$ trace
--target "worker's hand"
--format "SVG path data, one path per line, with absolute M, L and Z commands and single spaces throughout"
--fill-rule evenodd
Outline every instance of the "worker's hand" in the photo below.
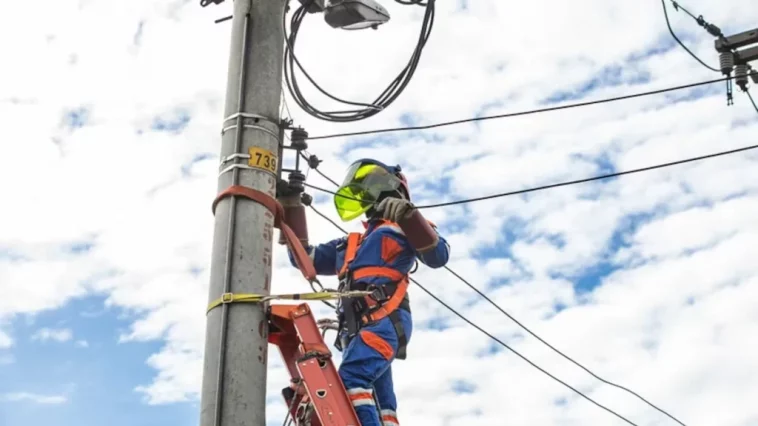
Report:
M 396 223 L 410 216 L 413 211 L 414 207 L 408 200 L 397 198 L 385 198 L 375 209 L 381 214 L 383 218 Z

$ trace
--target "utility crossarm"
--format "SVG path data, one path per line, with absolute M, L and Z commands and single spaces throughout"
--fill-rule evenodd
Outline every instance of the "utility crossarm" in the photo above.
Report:
M 740 33 L 734 35 L 715 39 L 715 49 L 719 52 L 726 52 L 743 47 L 758 43 L 758 29 L 751 30 Z
M 720 70 L 724 75 L 729 76 L 734 72 L 735 82 L 743 91 L 747 91 L 748 78 L 752 79 L 754 83 L 758 84 L 758 73 L 750 67 L 750 62 L 754 61 L 758 61 L 758 29 L 754 29 L 729 36 L 720 35 L 715 41 L 715 49 L 719 54 L 719 60 Z M 727 96 L 728 104 L 731 105 L 732 98 L 731 91 L 731 80 L 727 80 Z
M 750 48 L 735 51 L 735 64 L 739 65 L 742 64 L 747 64 L 750 62 L 758 60 L 758 45 Z
M 291 416 L 298 426 L 361 426 L 347 392 L 331 359 L 331 353 L 324 341 L 310 309 L 307 304 L 294 305 L 272 304 L 269 309 L 269 331 L 268 342 L 278 346 L 292 380 L 292 385 L 281 391 Z
M 758 28 L 726 37 L 715 39 L 715 48 L 718 53 L 725 53 L 734 51 L 734 65 L 746 64 L 752 61 L 758 60 Z M 747 48 L 740 50 L 736 50 L 756 44 L 757 46 Z

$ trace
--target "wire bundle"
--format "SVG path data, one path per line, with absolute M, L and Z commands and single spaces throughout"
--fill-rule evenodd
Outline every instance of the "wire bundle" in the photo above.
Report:
M 286 43 L 285 47 L 284 74 L 287 87 L 290 93 L 299 106 L 310 115 L 326 121 L 337 122 L 349 122 L 362 120 L 377 114 L 385 109 L 398 98 L 410 82 L 420 61 L 421 55 L 431 33 L 434 21 L 435 9 L 435 0 L 394 0 L 398 3 L 405 5 L 418 5 L 426 8 L 418 41 L 409 61 L 397 76 L 373 102 L 369 104 L 344 100 L 333 95 L 322 88 L 309 74 L 300 63 L 294 51 L 295 46 L 300 27 L 307 13 L 310 3 L 302 4 L 292 15 L 290 22 L 290 33 L 287 35 L 286 22 L 286 12 L 283 16 L 282 24 Z M 299 69 L 312 85 L 326 96 L 335 101 L 358 108 L 336 111 L 321 111 L 306 99 L 301 90 L 295 74 L 295 66 Z

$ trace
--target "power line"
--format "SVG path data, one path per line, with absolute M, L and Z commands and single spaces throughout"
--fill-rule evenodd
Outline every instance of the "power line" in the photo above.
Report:
M 289 118 L 292 119 L 294 118 L 290 110 L 288 103 L 286 99 L 285 91 L 285 87 L 283 86 L 282 86 L 282 112 L 286 109 Z M 279 114 L 282 115 L 284 114 Z
M 337 182 L 324 173 L 320 171 L 317 167 L 309 167 L 309 169 L 313 170 L 322 177 L 331 183 L 335 186 L 340 186 Z M 310 160 L 305 154 L 301 152 L 300 156 L 308 162 L 309 162 L 309 166 L 310 166 Z
M 558 378 L 542 368 L 514 349 L 501 340 L 474 323 L 448 304 L 443 301 L 422 285 L 418 281 L 411 277 L 410 280 L 427 294 L 454 314 L 467 323 L 499 344 L 512 352 L 538 370 L 549 377 L 568 388 L 583 398 L 600 408 L 622 420 L 628 424 L 634 426 L 638 426 L 628 419 L 594 400 L 577 389 Z M 311 205 L 311 209 L 334 226 L 339 229 L 344 233 L 348 232 L 331 219 L 324 215 Z
M 745 92 L 747 95 L 756 111 L 757 113 L 758 111 L 758 106 L 755 101 L 750 92 L 746 90 Z
M 518 112 L 471 118 L 442 122 L 434 124 L 418 126 L 399 127 L 353 132 L 349 132 L 317 136 L 309 137 L 309 140 L 327 139 L 340 137 L 355 136 L 371 134 L 377 134 L 400 131 L 426 130 L 446 126 L 496 119 L 509 118 L 534 114 L 575 108 L 613 102 L 686 89 L 730 80 L 734 77 L 729 76 L 723 78 L 660 89 L 598 100 L 575 103 L 565 105 L 542 108 Z
M 627 175 L 638 173 L 704 160 L 751 150 L 758 148 L 758 144 L 744 147 L 685 159 L 646 167 L 581 179 L 534 187 L 513 191 L 473 198 L 419 206 L 414 206 L 418 209 L 425 209 L 457 205 L 498 198 L 540 191 L 559 187 L 568 186 Z M 316 190 L 345 198 L 352 199 L 351 197 L 344 196 L 332 191 L 318 187 L 305 183 L 305 186 Z
M 706 21 L 702 15 L 696 16 L 684 7 L 679 3 L 673 0 L 671 0 L 675 10 L 679 11 L 680 9 L 687 14 L 696 21 L 696 23 L 705 29 L 710 34 L 715 37 L 724 38 L 724 36 L 719 27 L 713 24 Z
M 676 42 L 696 60 L 705 67 L 715 72 L 721 72 L 721 71 L 707 64 L 696 55 L 679 39 L 673 30 L 669 18 L 667 11 L 666 0 L 661 0 L 665 20 L 670 33 Z M 688 11 L 682 7 L 676 2 L 672 0 L 672 3 L 677 11 L 680 7 L 684 11 L 710 32 L 712 31 L 708 28 L 715 28 L 718 36 L 721 32 L 716 26 L 706 23 L 701 16 L 697 18 Z
M 580 368 L 595 378 L 604 383 L 627 392 L 636 397 L 651 407 L 665 415 L 681 425 L 686 426 L 684 423 L 666 411 L 660 408 L 637 393 L 623 386 L 614 383 L 602 378 L 549 343 L 532 331 L 509 313 L 479 289 L 447 265 L 444 268 L 507 317 L 528 333 L 562 357 Z M 311 206 L 314 211 L 320 216 L 345 233 L 348 233 L 332 220 Z M 324 174 L 316 169 L 317 172 L 334 183 L 334 181 Z
M 647 400 L 637 393 L 623 386 L 614 383 L 600 377 L 584 366 L 559 350 L 543 339 L 524 325 L 471 283 L 467 280 L 447 266 L 443 267 L 477 293 L 503 314 L 510 319 L 520 327 L 555 352 L 560 355 L 598 380 L 604 383 L 630 393 L 645 403 L 683 426 L 687 426 L 672 415 Z

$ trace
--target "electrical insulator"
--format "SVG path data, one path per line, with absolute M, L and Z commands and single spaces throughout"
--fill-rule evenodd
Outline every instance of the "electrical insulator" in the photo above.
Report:
M 704 27 L 707 31 L 710 34 L 715 37 L 718 37 L 722 36 L 722 32 L 721 32 L 720 28 L 715 25 L 711 24 L 705 24 Z
M 735 63 L 735 59 L 732 52 L 722 52 L 719 56 L 720 67 L 723 74 L 725 75 L 729 75 L 734 67 Z
M 291 135 L 291 144 L 293 149 L 300 151 L 307 149 L 308 147 L 306 140 L 308 137 L 308 132 L 301 128 L 297 128 L 292 130 Z
M 747 64 L 739 64 L 735 66 L 735 82 L 743 91 L 747 91 L 748 77 L 748 68 Z
M 758 71 L 750 69 L 750 76 L 753 81 L 754 84 L 758 85 Z
M 308 165 L 311 169 L 315 169 L 319 166 L 322 161 L 315 155 L 311 155 L 308 159 Z
M 313 197 L 309 194 L 303 192 L 301 195 L 301 201 L 303 205 L 307 206 L 311 206 L 313 199 Z
M 305 175 L 299 171 L 293 171 L 289 173 L 288 180 L 289 189 L 295 192 L 302 193 L 304 190 L 304 183 L 306 179 Z

